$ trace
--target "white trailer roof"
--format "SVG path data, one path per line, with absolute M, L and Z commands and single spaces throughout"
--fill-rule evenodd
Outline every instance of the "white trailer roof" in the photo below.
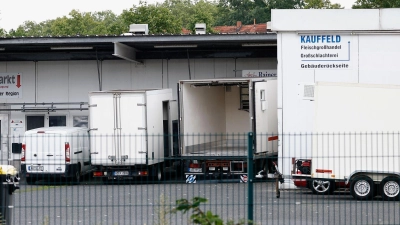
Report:
M 92 91 L 88 93 L 117 93 L 115 92 L 120 93 L 143 93 L 149 91 L 160 90 L 162 89 L 138 89 L 134 90 L 114 90 L 98 91 Z
M 277 80 L 276 79 L 278 78 L 274 77 L 261 77 L 253 78 L 243 77 L 240 77 L 236 78 L 220 78 L 208 79 L 190 80 L 181 80 L 178 82 L 183 83 L 216 83 L 214 84 L 223 83 L 236 83 L 254 81 Z
M 319 31 L 317 30 L 325 31 L 389 31 L 400 30 L 400 8 L 392 8 L 388 9 L 312 9 L 314 10 L 306 9 L 273 9 L 272 12 L 271 19 L 272 31 Z
M 54 133 L 61 134 L 65 134 L 71 132 L 82 131 L 86 131 L 89 129 L 85 128 L 77 127 L 56 126 L 57 127 L 45 127 L 37 128 L 26 131 L 25 135 L 26 134 L 34 134 L 40 131 L 40 132 L 51 133 L 56 134 Z

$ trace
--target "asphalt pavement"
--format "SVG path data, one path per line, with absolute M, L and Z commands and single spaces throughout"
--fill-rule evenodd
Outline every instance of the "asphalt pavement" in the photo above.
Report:
M 187 184 L 173 179 L 162 182 L 140 182 L 136 181 L 111 184 L 104 184 L 99 180 L 87 179 L 78 184 L 59 183 L 40 181 L 33 185 L 28 185 L 21 181 L 20 189 L 13 194 L 14 206 L 12 216 L 13 224 L 121 224 L 142 224 L 146 225 L 155 224 L 189 224 L 191 211 L 185 214 L 181 212 L 171 213 L 178 199 L 186 199 L 190 200 L 195 197 L 202 197 L 207 199 L 206 203 L 200 205 L 200 209 L 205 212 L 210 211 L 226 221 L 231 220 L 237 222 L 248 219 L 248 185 L 243 183 L 229 183 L 207 182 L 195 184 Z M 258 182 L 253 184 L 253 218 L 254 224 L 400 224 L 399 202 L 387 202 L 378 197 L 370 201 L 356 201 L 346 192 L 340 192 L 332 195 L 322 196 L 313 195 L 310 190 L 282 190 L 280 198 L 276 198 L 275 183 L 271 182 Z

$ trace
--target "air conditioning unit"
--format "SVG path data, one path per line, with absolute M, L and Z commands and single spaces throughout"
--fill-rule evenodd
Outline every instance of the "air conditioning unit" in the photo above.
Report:
M 271 20 L 270 22 L 269 20 L 266 24 L 266 28 L 267 32 L 271 32 L 272 24 Z
M 148 24 L 131 24 L 130 27 L 129 32 L 133 34 L 143 34 L 148 35 Z
M 196 23 L 195 26 L 195 33 L 198 34 L 206 34 L 206 24 L 204 23 Z

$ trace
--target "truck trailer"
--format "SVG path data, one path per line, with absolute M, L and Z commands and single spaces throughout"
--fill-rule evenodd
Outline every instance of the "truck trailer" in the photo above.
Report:
M 284 183 L 280 185 L 280 189 L 290 189 L 299 187 L 294 178 L 305 179 L 300 183 L 312 188 L 321 188 L 313 192 L 328 193 L 332 192 L 331 182 L 324 180 L 310 179 L 314 162 L 310 161 L 314 151 L 313 146 L 317 107 L 313 94 L 316 82 L 327 82 L 357 84 L 400 85 L 398 61 L 400 54 L 400 45 L 398 41 L 400 33 L 400 26 L 397 22 L 400 9 L 365 9 L 349 10 L 331 9 L 327 10 L 287 9 L 275 9 L 271 11 L 271 30 L 277 34 L 278 78 L 278 114 L 279 134 L 278 167 L 285 179 Z M 335 187 L 342 186 L 340 182 L 335 182 Z M 339 117 L 331 117 L 332 122 Z
M 201 180 L 232 179 L 239 182 L 247 182 L 248 133 L 252 132 L 251 140 L 254 147 L 254 172 L 261 171 L 257 176 L 272 176 L 275 168 L 273 164 L 277 156 L 277 127 L 277 82 L 276 77 L 268 78 L 226 78 L 195 80 L 181 80 L 178 85 L 178 100 L 180 124 L 180 144 L 181 158 L 184 163 L 183 174 L 186 179 L 186 183 L 195 183 Z
M 105 182 L 117 180 L 140 178 L 144 179 L 151 178 L 159 181 L 163 179 L 163 171 L 165 167 L 172 166 L 172 162 L 165 160 L 179 154 L 177 145 L 178 135 L 177 106 L 173 98 L 171 89 L 144 89 L 142 90 L 124 90 L 98 91 L 89 93 L 89 98 L 91 158 L 91 163 L 97 169 L 93 172 L 94 177 L 101 177 Z
M 342 181 L 350 184 L 350 192 L 355 199 L 362 200 L 372 199 L 375 195 L 380 194 L 384 200 L 400 200 L 400 158 L 399 154 L 400 142 L 400 107 L 396 102 L 400 97 L 400 85 L 394 85 L 338 83 L 317 82 L 314 89 L 315 113 L 314 123 L 315 129 L 313 140 L 311 160 L 311 178 L 335 182 Z

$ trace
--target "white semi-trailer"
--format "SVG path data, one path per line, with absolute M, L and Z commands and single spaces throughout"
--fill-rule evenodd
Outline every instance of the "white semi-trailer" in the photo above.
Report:
M 234 179 L 243 182 L 247 182 L 248 133 L 253 132 L 251 140 L 254 145 L 254 164 L 255 172 L 260 171 L 273 174 L 275 168 L 272 163 L 277 158 L 277 110 L 276 106 L 277 100 L 277 82 L 276 77 L 268 78 L 226 78 L 198 80 L 180 80 L 178 89 L 180 126 L 180 140 L 181 158 L 184 162 L 184 173 L 187 183 L 194 183 L 198 180 L 209 179 Z M 260 176 L 267 176 L 266 173 Z
M 313 100 L 315 83 L 320 82 L 332 82 L 370 84 L 387 84 L 400 85 L 398 61 L 400 57 L 400 26 L 399 22 L 400 9 L 367 9 L 347 10 L 339 9 L 309 10 L 272 10 L 271 30 L 277 33 L 278 67 L 278 105 L 279 141 L 278 167 L 286 179 L 280 188 L 295 188 L 291 175 L 303 175 L 311 177 L 311 169 L 313 162 L 309 163 L 313 152 L 319 149 L 313 149 L 313 135 L 315 131 L 316 101 Z M 303 182 L 310 187 L 321 188 L 321 183 L 325 185 L 322 192 L 332 192 L 330 182 L 313 182 Z M 298 166 L 302 167 L 301 171 L 293 168 L 296 161 Z M 332 123 L 340 118 L 332 117 Z
M 400 157 L 399 152 L 400 144 L 400 105 L 396 103 L 400 96 L 400 85 L 385 85 L 338 83 L 323 83 L 317 82 L 314 91 L 315 110 L 314 125 L 315 123 L 311 159 L 311 178 L 332 181 L 343 181 L 350 184 L 350 191 L 354 198 L 359 200 L 372 199 L 378 192 L 386 200 L 400 200 Z
M 105 181 L 109 181 L 123 179 L 131 179 L 137 177 L 152 177 L 158 180 L 163 180 L 163 169 L 171 162 L 166 159 L 180 154 L 177 147 L 178 131 L 177 110 L 176 101 L 173 100 L 171 89 L 164 89 L 160 90 L 134 90 L 124 91 L 120 90 L 108 91 L 99 91 L 89 93 L 90 131 L 91 155 L 91 164 L 96 167 L 96 171 L 93 173 L 95 177 L 102 177 Z

